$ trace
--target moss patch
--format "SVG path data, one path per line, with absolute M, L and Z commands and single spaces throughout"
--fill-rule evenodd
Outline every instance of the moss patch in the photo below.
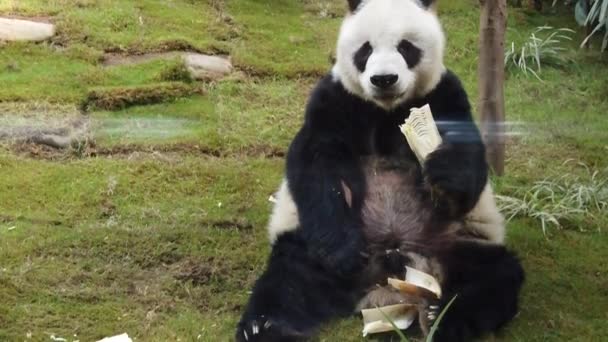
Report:
M 199 94 L 203 91 L 201 87 L 191 86 L 186 84 L 173 82 L 174 83 L 166 83 L 136 87 L 120 87 L 102 88 L 91 90 L 88 94 L 82 105 L 85 110 L 116 110 L 138 105 L 145 105 L 176 100 L 176 99 L 186 97 L 195 94 Z

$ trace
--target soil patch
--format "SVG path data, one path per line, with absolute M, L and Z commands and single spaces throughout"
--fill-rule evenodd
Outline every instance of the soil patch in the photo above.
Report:
M 184 282 L 192 282 L 193 285 L 199 286 L 209 284 L 210 282 L 222 279 L 225 274 L 230 274 L 230 270 L 212 257 L 205 258 L 207 259 L 197 258 L 186 258 L 173 266 L 172 273 L 175 279 Z
M 175 153 L 197 155 L 203 155 L 221 158 L 240 156 L 247 157 L 280 158 L 285 158 L 285 151 L 271 146 L 262 145 L 252 146 L 248 146 L 236 151 L 225 151 L 221 149 L 198 145 L 196 144 L 181 143 L 179 144 L 163 145 L 159 146 L 131 145 L 122 145 L 110 147 L 100 147 L 91 151 L 91 156 L 122 157 L 129 157 L 135 153 L 148 153 L 152 154 L 165 153 Z
M 253 225 L 244 219 L 238 219 L 236 220 L 229 220 L 209 221 L 205 221 L 201 224 L 205 225 L 220 229 L 230 229 L 245 230 L 249 230 L 253 229 Z
M 75 107 L 67 106 L 26 105 L 0 104 L 0 112 L 2 115 L 0 118 L 0 142 L 17 143 L 31 143 L 45 145 L 54 148 L 66 148 L 88 139 L 90 127 L 89 122 L 89 117 L 79 112 Z
M 181 59 L 184 70 L 190 74 L 189 78 L 204 81 L 210 81 L 219 79 L 229 74 L 233 71 L 233 67 L 229 57 L 222 55 L 211 55 L 203 54 L 191 51 L 166 51 L 164 52 L 153 52 L 138 54 L 110 53 L 106 53 L 103 60 L 103 65 L 107 67 L 139 64 L 158 59 L 166 60 L 177 59 Z
M 173 162 L 184 156 L 201 156 L 219 158 L 242 157 L 267 158 L 271 159 L 278 158 L 283 159 L 286 151 L 270 146 L 248 146 L 236 151 L 225 151 L 220 149 L 186 143 L 166 145 L 143 145 L 131 144 L 108 147 L 97 146 L 93 140 L 86 140 L 83 144 L 79 144 L 70 149 L 59 149 L 31 142 L 22 142 L 4 145 L 8 150 L 24 157 L 53 161 L 59 161 L 91 157 L 99 157 L 135 160 L 152 159 L 169 162 Z
M 25 217 L 23 216 L 18 216 L 0 215 L 0 223 L 9 223 L 20 222 L 27 222 L 31 224 L 49 225 L 58 226 L 65 224 L 62 221 L 56 220 L 45 219 Z
M 8 15 L 2 15 L 1 17 L 9 19 L 27 20 L 30 21 L 42 23 L 49 23 L 47 24 L 53 23 L 53 17 L 51 16 L 31 16 L 15 15 L 12 14 Z
M 182 56 L 186 53 L 182 51 L 170 51 L 166 52 L 154 52 L 139 54 L 130 54 L 132 55 L 121 53 L 106 53 L 102 62 L 104 66 L 114 66 L 129 65 L 143 63 L 153 60 L 158 59 L 163 59 L 168 60 L 177 58 Z

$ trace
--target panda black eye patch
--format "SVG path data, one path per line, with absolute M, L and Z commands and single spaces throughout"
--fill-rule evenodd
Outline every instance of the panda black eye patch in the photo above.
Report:
M 365 71 L 366 66 L 367 62 L 373 51 L 373 49 L 370 43 L 366 42 L 360 47 L 354 55 L 353 60 L 354 64 L 358 70 L 362 73 Z
M 409 68 L 411 69 L 418 65 L 421 59 L 422 55 L 422 51 L 417 47 L 407 40 L 402 40 L 397 47 L 398 50 L 405 60 Z

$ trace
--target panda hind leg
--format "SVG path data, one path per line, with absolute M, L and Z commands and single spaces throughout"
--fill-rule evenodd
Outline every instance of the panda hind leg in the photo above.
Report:
M 439 304 L 439 309 L 429 317 L 435 319 L 451 300 L 456 297 L 440 322 L 433 341 L 467 341 L 485 334 L 496 332 L 516 316 L 518 309 L 519 292 L 524 281 L 524 271 L 517 257 L 503 245 L 493 244 L 481 244 L 477 242 L 464 240 L 454 243 L 442 260 L 446 272 L 446 277 L 444 285 L 444 294 Z
M 282 234 L 275 243 L 265 271 L 255 284 L 246 309 L 237 327 L 235 339 L 240 342 L 269 341 L 298 341 L 307 340 L 316 332 L 320 325 L 336 317 L 345 316 L 351 313 L 355 305 L 355 292 L 352 288 L 352 282 L 337 277 L 321 267 L 308 256 L 305 242 L 297 236 L 297 231 Z

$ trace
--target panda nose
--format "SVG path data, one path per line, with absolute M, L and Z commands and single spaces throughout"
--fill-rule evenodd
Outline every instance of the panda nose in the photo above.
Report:
M 383 75 L 375 75 L 371 77 L 371 83 L 375 86 L 382 89 L 386 89 L 393 85 L 397 82 L 398 78 L 398 75 L 394 74 L 387 74 Z

